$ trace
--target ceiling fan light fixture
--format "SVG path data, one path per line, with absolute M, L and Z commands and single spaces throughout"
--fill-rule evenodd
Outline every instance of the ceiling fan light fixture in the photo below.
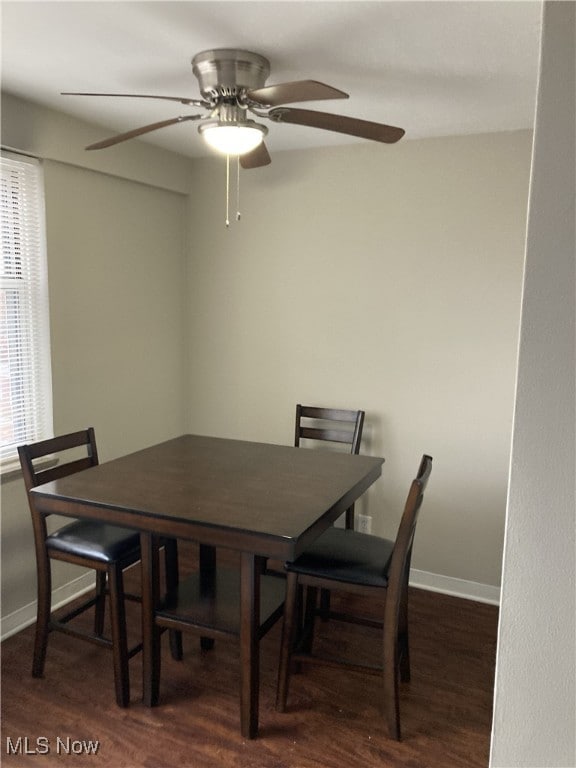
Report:
M 253 121 L 248 123 L 236 124 L 209 123 L 198 127 L 199 131 L 210 147 L 224 154 L 240 156 L 252 151 L 261 144 L 267 132 L 267 128 Z

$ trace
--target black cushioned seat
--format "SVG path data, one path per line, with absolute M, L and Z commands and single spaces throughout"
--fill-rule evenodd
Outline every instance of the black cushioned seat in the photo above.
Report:
M 140 545 L 138 533 L 128 529 L 87 520 L 78 520 L 67 525 L 47 537 L 46 545 L 49 549 L 78 556 L 92 559 L 107 563 L 113 562 L 121 558 L 126 561 L 129 557 L 133 549 L 133 562 L 140 560 Z
M 326 530 L 295 562 L 285 564 L 286 570 L 342 582 L 385 587 L 388 583 L 387 573 L 395 542 L 352 530 L 332 527 Z

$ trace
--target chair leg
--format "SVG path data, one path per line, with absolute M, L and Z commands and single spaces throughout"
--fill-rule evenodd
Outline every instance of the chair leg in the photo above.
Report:
M 315 587 L 307 587 L 306 591 L 304 620 L 300 645 L 302 652 L 311 654 L 314 634 L 314 626 L 318 596 L 318 589 Z
M 294 645 L 303 637 L 304 627 L 304 610 L 305 606 L 304 589 L 302 585 L 298 584 L 297 588 L 296 605 L 296 626 L 294 630 Z M 302 669 L 301 662 L 291 662 L 291 674 L 299 674 Z
M 291 656 L 297 627 L 298 599 L 299 586 L 296 573 L 288 572 L 286 583 L 286 593 L 282 631 L 276 702 L 276 711 L 285 712 L 288 692 Z
M 384 632 L 383 665 L 383 701 L 384 717 L 390 738 L 400 742 L 400 723 L 398 683 L 397 632 L 396 627 L 385 627 Z
M 179 661 L 183 660 L 183 651 L 182 632 L 178 630 L 169 630 L 169 641 L 171 656 L 174 660 Z
M 399 670 L 400 674 L 400 680 L 406 683 L 410 682 L 411 677 L 409 645 L 408 638 L 408 633 L 406 632 L 399 636 L 398 640 L 399 646 L 400 666 Z
M 297 613 L 298 619 L 297 628 L 294 637 L 299 650 L 303 653 L 311 653 L 314 635 L 314 631 L 318 592 L 317 588 L 307 587 L 305 592 L 302 585 L 298 584 L 297 597 L 298 604 Z M 298 675 L 301 671 L 302 665 L 300 661 L 293 661 L 291 667 L 291 672 Z
M 32 676 L 36 678 L 43 676 L 47 649 L 48 637 L 50 629 L 51 601 L 51 571 L 50 560 L 47 555 L 38 556 L 37 583 L 37 614 L 32 671 Z
M 400 668 L 400 679 L 404 682 L 410 682 L 410 666 L 409 643 L 408 620 L 408 568 L 407 571 L 400 601 L 398 616 L 398 648 Z
M 177 543 L 177 539 L 165 539 L 164 544 L 165 570 L 166 586 L 167 593 L 173 591 L 177 588 L 179 581 L 178 552 Z M 183 654 L 182 631 L 170 629 L 169 632 L 169 640 L 171 655 L 174 660 L 182 660 Z
M 301 636 L 303 630 L 304 620 L 304 591 L 303 587 L 299 583 L 297 593 L 297 631 L 299 636 Z
M 106 572 L 102 571 L 96 571 L 96 598 L 94 620 L 94 633 L 98 636 L 102 637 L 104 630 L 105 613 L 106 591 Z
M 322 621 L 325 622 L 329 620 L 330 603 L 331 595 L 330 591 L 327 589 L 322 589 L 320 596 L 320 616 Z
M 112 642 L 112 650 L 117 705 L 121 707 L 128 707 L 130 700 L 129 662 L 127 639 L 123 579 L 123 572 L 119 564 L 115 563 L 108 568 L 108 579 L 110 595 L 111 628 Z

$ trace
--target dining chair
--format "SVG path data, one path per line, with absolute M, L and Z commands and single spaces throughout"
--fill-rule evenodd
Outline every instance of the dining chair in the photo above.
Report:
M 359 454 L 365 414 L 364 410 L 350 410 L 308 406 L 297 404 L 296 409 L 294 447 L 308 446 L 312 444 L 321 443 L 348 445 L 351 454 Z M 323 620 L 327 620 L 330 606 L 330 592 L 326 589 L 322 589 L 320 598 Z M 354 529 L 355 518 L 354 504 L 345 511 L 345 528 Z
M 19 447 L 18 451 L 32 518 L 36 554 L 37 576 L 37 615 L 32 672 L 33 677 L 43 677 L 49 632 L 58 631 L 112 649 L 116 698 L 119 707 L 128 707 L 130 699 L 129 659 L 143 647 L 141 643 L 128 650 L 125 608 L 125 599 L 140 599 L 124 592 L 123 571 L 140 560 L 140 545 L 139 532 L 90 520 L 75 520 L 48 534 L 47 515 L 37 512 L 31 488 L 99 465 L 94 428 L 83 430 Z M 77 605 L 65 615 L 58 617 L 52 612 L 51 597 L 51 560 L 59 560 L 92 569 L 96 572 L 96 586 L 95 595 Z M 175 540 L 165 540 L 166 589 L 174 588 L 178 580 L 177 545 Z M 71 627 L 70 621 L 94 606 L 94 622 L 92 631 Z M 109 594 L 111 639 L 104 636 L 104 625 L 106 594 Z M 171 640 L 172 655 L 181 654 L 181 638 L 175 635 Z
M 415 480 L 411 484 L 395 540 L 390 540 L 345 529 L 331 527 L 296 561 L 286 564 L 287 578 L 276 704 L 278 712 L 286 709 L 291 665 L 303 663 L 322 664 L 332 667 L 343 667 L 356 672 L 367 672 L 381 676 L 384 717 L 390 738 L 400 740 L 399 681 L 410 681 L 410 665 L 408 635 L 408 583 L 412 550 L 417 519 L 432 466 L 432 457 L 423 455 Z M 382 597 L 384 601 L 379 620 L 330 611 L 329 618 L 382 629 L 381 664 L 377 667 L 360 664 L 357 660 L 325 658 L 312 652 L 315 617 L 321 612 L 317 609 L 317 594 L 319 587 L 365 596 L 375 601 Z M 298 625 L 298 593 L 301 587 L 306 587 L 306 602 L 303 628 Z M 329 642 L 334 631 L 332 622 L 326 631 L 330 633 Z
M 308 441 L 348 445 L 351 454 L 359 454 L 365 414 L 364 410 L 349 410 L 307 406 L 297 404 L 296 410 L 294 447 L 310 446 Z M 345 527 L 349 529 L 354 528 L 354 504 L 345 512 Z

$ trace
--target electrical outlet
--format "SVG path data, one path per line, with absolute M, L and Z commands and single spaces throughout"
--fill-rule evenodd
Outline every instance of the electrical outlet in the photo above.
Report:
M 357 516 L 357 524 L 356 528 L 358 532 L 367 534 L 371 534 L 372 530 L 372 516 L 358 513 Z

